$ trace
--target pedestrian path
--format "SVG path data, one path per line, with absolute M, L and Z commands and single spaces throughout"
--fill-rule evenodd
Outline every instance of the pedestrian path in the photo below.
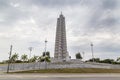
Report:
M 49 78 L 47 77 L 51 78 L 55 78 L 57 77 L 61 78 L 59 77 L 64 78 L 76 77 L 80 78 L 78 77 L 85 78 L 98 77 L 102 77 L 100 78 L 105 77 L 116 77 L 114 78 L 119 77 L 120 79 L 120 74 L 115 73 L 114 75 L 114 73 L 108 74 L 109 73 L 105 74 L 106 73 L 100 74 L 94 74 L 96 73 L 92 74 L 91 73 L 87 74 L 81 74 L 77 73 L 79 74 L 75 73 L 54 73 L 56 74 L 52 73 L 54 74 L 44 73 L 43 74 L 41 73 L 37 74 L 39 73 L 35 74 L 37 73 L 29 73 L 25 74 L 27 73 L 21 74 L 13 74 L 1 73 L 0 76 L 0 78 L 6 78 L 6 75 L 8 79 L 11 78 L 19 78 L 20 77 L 29 78 L 27 77 L 32 78 Z

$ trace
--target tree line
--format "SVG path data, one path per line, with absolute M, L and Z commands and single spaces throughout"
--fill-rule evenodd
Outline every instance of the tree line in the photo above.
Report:
M 93 62 L 94 59 L 94 62 L 101 63 L 116 64 L 120 64 L 120 58 L 119 56 L 116 60 L 112 59 L 105 59 L 101 60 L 100 58 L 94 58 L 84 61 L 87 62 Z M 80 53 L 81 52 L 79 52 L 75 54 L 76 59 L 83 59 L 83 58 Z
M 8 60 L 6 60 L 0 63 L 8 63 L 10 61 L 12 63 L 24 63 L 37 62 L 42 62 L 46 61 L 47 62 L 51 62 L 50 57 L 50 52 L 48 50 L 47 52 L 43 52 L 41 56 L 37 56 L 35 55 L 29 58 L 28 59 L 28 55 L 24 54 L 20 56 L 20 60 L 19 58 L 19 54 L 16 53 L 12 55 L 10 59 Z
M 11 56 L 10 60 L 7 60 L 0 62 L 1 63 L 8 63 L 8 61 L 10 61 L 12 63 L 24 63 L 37 62 L 42 62 L 46 61 L 47 62 L 51 62 L 50 57 L 50 53 L 48 50 L 47 52 L 43 52 L 41 56 L 37 56 L 35 55 L 30 58 L 28 58 L 29 56 L 25 54 L 24 54 L 20 56 L 18 55 L 20 54 L 15 53 Z M 120 57 L 118 57 L 117 60 L 111 59 L 104 59 L 102 60 L 99 58 L 93 58 L 85 61 L 83 62 L 93 62 L 93 59 L 94 59 L 94 62 L 101 63 L 115 64 L 120 64 Z M 83 57 L 80 52 L 79 52 L 75 54 L 76 59 L 81 59 L 82 61 Z

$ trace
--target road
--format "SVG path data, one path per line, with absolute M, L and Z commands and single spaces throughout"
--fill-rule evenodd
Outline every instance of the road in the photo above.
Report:
M 68 73 L 64 74 L 66 73 L 61 74 L 57 74 L 59 73 L 55 74 L 51 73 L 53 74 L 8 74 L 0 73 L 0 80 L 120 80 L 120 74 L 75 74 L 73 73 L 67 74 Z
M 120 80 L 120 78 L 101 78 L 97 77 L 99 78 L 34 78 L 30 79 L 32 78 L 28 78 L 24 79 L 26 78 L 22 79 L 24 78 L 20 78 L 18 79 L 19 78 L 15 78 L 13 79 L 14 78 L 6 79 L 0 79 L 1 80 Z

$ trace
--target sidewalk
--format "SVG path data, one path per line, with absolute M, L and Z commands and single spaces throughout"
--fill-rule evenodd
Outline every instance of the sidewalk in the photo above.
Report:
M 88 73 L 86 74 L 72 73 L 51 73 L 53 74 L 49 73 L 51 74 L 47 73 L 42 73 L 44 74 L 40 73 L 29 73 L 25 74 L 27 73 L 19 74 L 13 74 L 1 73 L 0 71 L 0 78 L 5 78 L 7 75 L 7 78 L 14 78 L 18 77 L 31 78 L 45 78 L 49 77 L 50 78 L 63 77 L 69 78 L 72 77 L 82 77 L 80 78 L 84 77 L 82 78 L 86 77 L 84 78 L 98 77 L 116 77 L 114 78 L 119 77 L 120 79 L 120 74 L 114 73 L 112 73 L 108 74 L 110 73 L 104 74 L 106 73 L 101 74 L 103 73 L 97 74 L 93 73 L 95 74 Z

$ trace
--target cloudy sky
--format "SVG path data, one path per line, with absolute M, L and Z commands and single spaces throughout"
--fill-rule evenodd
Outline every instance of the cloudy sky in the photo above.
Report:
M 33 55 L 41 55 L 44 50 L 44 40 L 47 39 L 48 41 L 47 46 L 47 50 L 51 52 L 51 56 L 55 55 L 54 54 L 54 50 L 56 23 L 57 18 L 61 12 L 61 10 L 66 19 L 67 39 L 68 51 L 70 55 L 73 58 L 75 58 L 75 53 L 80 52 L 85 52 L 85 59 L 87 59 L 91 58 L 91 52 L 90 43 L 93 42 L 94 46 L 94 53 L 95 57 L 98 57 L 103 59 L 107 58 L 111 58 L 115 59 L 120 56 L 120 0 L 0 0 L 0 61 L 3 60 L 8 59 L 8 54 L 11 43 L 13 46 L 13 53 L 17 53 L 20 55 L 25 54 L 29 55 L 29 52 L 28 47 L 34 47 L 32 54 Z

